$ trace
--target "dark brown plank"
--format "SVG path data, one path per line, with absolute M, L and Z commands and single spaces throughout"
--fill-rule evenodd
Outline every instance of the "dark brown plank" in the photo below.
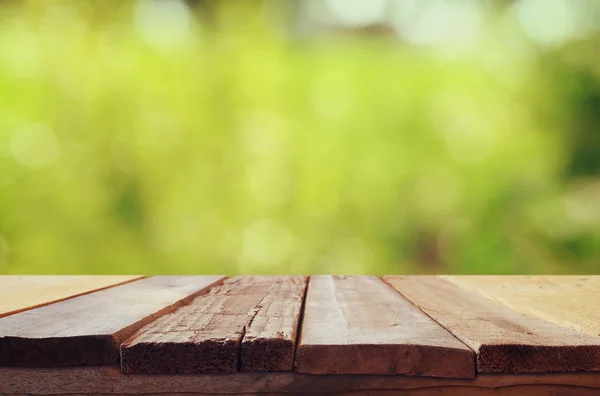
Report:
M 118 347 L 127 338 L 145 324 L 181 306 L 223 280 L 223 276 L 160 276 L 145 279 L 8 316 L 0 319 L 0 365 L 21 366 L 54 366 L 108 364 L 116 362 L 118 358 Z
M 297 372 L 316 374 L 398 374 L 462 378 L 473 377 L 475 372 L 473 352 L 440 326 L 407 301 L 381 280 L 371 276 L 312 276 L 309 283 L 301 332 L 296 359 Z
M 95 366 L 40 369 L 10 368 L 0 368 L 0 395 L 142 395 L 146 396 L 157 395 L 165 396 L 244 395 L 256 394 L 265 395 L 299 394 L 328 395 L 353 395 L 458 396 L 596 396 L 600 393 L 600 373 L 536 374 L 509 375 L 503 374 L 482 374 L 473 379 L 452 379 L 408 376 L 374 375 L 316 375 L 293 373 L 248 373 L 180 375 L 123 375 L 117 366 Z
M 229 279 L 221 286 L 196 299 L 189 305 L 143 328 L 121 346 L 121 362 L 123 373 L 155 373 L 234 372 L 240 369 L 250 371 L 279 371 L 292 369 L 296 333 L 306 278 L 299 276 L 266 277 L 252 276 L 242 276 Z
M 483 373 L 540 373 L 557 372 L 600 371 L 600 338 L 592 337 L 516 312 L 505 306 L 465 290 L 443 279 L 431 276 L 388 276 L 383 278 L 407 298 L 477 352 L 477 370 Z

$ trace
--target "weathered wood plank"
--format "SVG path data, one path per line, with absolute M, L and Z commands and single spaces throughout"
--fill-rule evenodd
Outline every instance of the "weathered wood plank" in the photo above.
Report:
M 115 363 L 118 358 L 118 347 L 128 337 L 145 324 L 181 306 L 222 280 L 221 276 L 161 276 L 141 280 L 103 290 L 42 307 L 0 318 L 0 365 L 41 367 L 48 366 L 84 365 Z
M 0 276 L 0 318 L 9 315 L 81 295 L 111 287 L 143 278 L 143 276 Z
M 282 278 L 283 282 L 278 288 L 272 288 L 262 301 L 256 314 L 247 327 L 241 343 L 241 371 L 292 371 L 297 336 L 301 311 L 308 279 L 304 277 L 297 276 Z
M 309 283 L 303 320 L 296 358 L 296 372 L 316 374 L 399 374 L 462 378 L 473 377 L 475 372 L 473 352 L 449 333 L 407 301 L 381 280 L 371 276 L 312 276 Z
M 171 373 L 234 372 L 240 369 L 248 371 L 276 371 L 292 369 L 296 333 L 306 281 L 306 277 L 296 276 L 267 277 L 251 276 L 240 276 L 229 279 L 206 295 L 196 299 L 189 305 L 146 326 L 121 346 L 121 362 L 123 373 Z
M 475 293 L 504 305 L 516 311 L 565 327 L 596 337 L 600 335 L 600 310 L 597 305 L 600 300 L 600 292 L 593 277 L 553 276 L 449 276 L 444 278 L 468 291 Z
M 600 338 L 588 336 L 523 314 L 463 289 L 439 277 L 427 276 L 388 276 L 383 278 L 402 294 L 457 337 L 477 352 L 477 368 L 480 373 L 536 373 L 590 371 L 600 371 Z
M 259 394 L 263 395 L 300 394 L 341 395 L 474 396 L 597 396 L 600 392 L 600 373 L 539 374 L 505 375 L 494 374 L 490 375 L 480 374 L 474 379 L 453 379 L 420 377 L 396 375 L 316 375 L 293 373 L 242 373 L 226 374 L 164 375 L 157 376 L 147 375 L 122 374 L 117 366 L 105 366 L 32 369 L 22 368 L 0 368 L 0 394 L 5 395 L 145 395 L 185 395 L 189 396 L 212 395 L 238 395 Z

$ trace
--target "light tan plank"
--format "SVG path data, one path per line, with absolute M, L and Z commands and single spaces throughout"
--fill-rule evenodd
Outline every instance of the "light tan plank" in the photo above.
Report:
M 301 305 L 307 277 L 295 276 L 268 277 L 252 276 L 240 276 L 229 279 L 206 295 L 196 299 L 189 305 L 145 327 L 120 347 L 122 370 L 127 373 L 170 373 L 235 372 L 240 368 L 246 371 L 283 371 L 292 369 L 294 350 Z
M 534 373 L 588 371 L 600 371 L 600 338 L 588 336 L 518 312 L 474 293 L 469 292 L 441 278 L 429 276 L 388 276 L 383 278 L 417 306 L 477 352 L 477 367 L 479 372 L 488 373 Z
M 340 277 L 336 276 L 312 276 L 309 283 L 296 361 L 297 371 L 314 374 L 399 374 L 462 378 L 474 376 L 474 365 L 473 352 L 445 330 L 380 280 L 371 276 Z
M 265 395 L 298 394 L 341 395 L 473 396 L 595 396 L 600 394 L 600 375 L 591 373 L 504 375 L 479 375 L 474 379 L 450 379 L 407 376 L 373 375 L 316 375 L 293 373 L 255 373 L 172 375 L 142 375 L 122 374 L 117 366 L 96 366 L 92 367 L 68 367 L 57 369 L 0 368 L 0 394 L 7 395 L 139 395 L 186 395 L 190 396 L 211 395 L 239 395 L 258 394 Z
M 0 276 L 0 318 L 9 315 L 81 295 L 143 278 L 143 276 Z
M 561 284 L 568 284 L 577 287 L 584 287 L 587 289 L 593 290 L 600 291 L 600 276 L 596 275 L 553 275 L 549 276 L 544 276 L 553 282 Z
M 467 290 L 502 304 L 516 311 L 565 327 L 594 336 L 600 336 L 600 310 L 598 306 L 600 299 L 600 289 L 598 289 L 598 277 L 566 276 L 449 276 L 444 278 Z
M 0 365 L 38 367 L 78 365 L 109 364 L 117 361 L 119 345 L 141 327 L 145 324 L 176 309 L 220 282 L 224 278 L 220 276 L 158 276 L 129 283 L 4 317 L 0 319 Z

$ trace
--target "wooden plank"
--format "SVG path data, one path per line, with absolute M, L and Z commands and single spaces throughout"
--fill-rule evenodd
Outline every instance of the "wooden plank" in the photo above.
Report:
M 252 394 L 271 395 L 294 394 L 343 395 L 466 396 L 597 396 L 600 392 L 600 373 L 524 374 L 520 375 L 492 374 L 480 374 L 474 379 L 452 379 L 408 376 L 374 375 L 315 375 L 286 372 L 272 373 L 199 374 L 191 375 L 137 375 L 120 373 L 118 366 L 104 366 L 31 369 L 23 368 L 0 368 L 0 394 L 5 395 L 146 395 L 184 395 L 188 396 L 221 395 L 247 395 Z
M 569 276 L 450 276 L 444 278 L 468 291 L 475 293 L 504 305 L 518 312 L 531 316 L 596 337 L 600 335 L 600 311 L 596 305 L 600 295 L 600 291 L 593 277 Z
M 561 284 L 566 284 L 577 287 L 584 287 L 587 289 L 592 289 L 600 292 L 600 276 L 596 275 L 591 276 L 587 275 L 551 275 L 544 277 L 553 282 Z
M 241 371 L 292 371 L 299 322 L 308 278 L 297 276 L 281 278 L 283 282 L 276 288 L 272 288 L 260 303 L 260 307 L 246 329 L 241 344 Z
M 258 371 L 279 371 L 292 369 L 296 333 L 306 281 L 306 277 L 296 276 L 268 277 L 241 276 L 229 279 L 208 294 L 196 299 L 189 305 L 145 327 L 121 346 L 121 360 L 122 370 L 127 373 L 172 373 L 235 372 L 239 369 Z
M 115 363 L 118 358 L 118 347 L 128 337 L 145 324 L 181 306 L 222 280 L 221 276 L 160 276 L 142 280 L 103 290 L 42 307 L 0 318 L 0 365 L 41 367 L 48 366 L 84 365 Z
M 435 322 L 425 315 L 379 279 L 372 276 L 312 276 L 309 283 L 296 361 L 296 372 L 316 374 L 398 374 L 462 378 L 473 377 L 475 372 L 473 352 Z
M 0 318 L 9 315 L 63 300 L 143 278 L 143 276 L 0 276 Z
M 429 276 L 388 276 L 383 278 L 407 298 L 477 352 L 477 367 L 479 372 L 488 373 L 532 373 L 594 371 L 600 371 L 600 338 L 592 337 L 522 314 L 507 307 L 467 291 L 441 278 Z

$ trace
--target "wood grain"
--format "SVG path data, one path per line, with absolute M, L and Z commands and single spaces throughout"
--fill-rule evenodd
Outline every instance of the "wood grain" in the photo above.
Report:
M 600 371 L 600 338 L 588 336 L 523 314 L 463 289 L 441 278 L 429 276 L 386 276 L 385 280 L 416 305 L 470 347 L 477 352 L 477 370 L 483 373 L 532 373 L 594 371 Z
M 425 315 L 379 279 L 371 276 L 312 276 L 309 283 L 301 332 L 297 353 L 296 368 L 298 372 L 316 374 L 399 374 L 462 378 L 473 377 L 475 372 L 473 352 L 435 322 Z
M 270 395 L 293 394 L 339 395 L 476 396 L 595 396 L 600 394 L 600 374 L 590 373 L 502 375 L 494 374 L 482 374 L 474 379 L 454 379 L 381 375 L 316 375 L 293 373 L 248 373 L 180 375 L 144 375 L 122 374 L 117 366 L 105 366 L 32 369 L 22 368 L 0 368 L 0 395 L 146 395 L 186 395 L 190 396 L 219 395 L 240 395 L 259 394 Z
M 282 277 L 282 282 L 278 287 L 270 289 L 269 293 L 262 300 L 256 314 L 246 328 L 241 344 L 241 371 L 292 371 L 294 355 L 301 311 L 307 284 L 307 277 Z
M 596 337 L 600 335 L 600 310 L 597 303 L 600 299 L 600 291 L 597 287 L 596 277 L 583 276 L 449 276 L 444 278 L 468 291 L 475 293 L 504 305 L 518 312 L 531 316 Z
M 41 367 L 48 366 L 84 365 L 115 363 L 118 358 L 118 347 L 128 337 L 145 324 L 181 306 L 222 280 L 222 276 L 158 276 L 99 291 L 53 304 L 8 316 L 0 319 L 0 365 Z
M 583 287 L 587 289 L 592 290 L 600 291 L 600 276 L 596 275 L 592 276 L 580 275 L 554 275 L 545 277 L 555 283 L 566 284 L 577 287 Z
M 240 276 L 229 279 L 206 295 L 196 299 L 189 305 L 146 326 L 121 346 L 121 362 L 123 373 L 173 373 L 234 372 L 240 369 L 247 371 L 279 371 L 292 369 L 296 333 L 306 281 L 306 277 L 296 276 L 269 277 L 251 276 Z
M 0 276 L 0 318 L 9 315 L 81 295 L 143 278 L 143 276 Z

